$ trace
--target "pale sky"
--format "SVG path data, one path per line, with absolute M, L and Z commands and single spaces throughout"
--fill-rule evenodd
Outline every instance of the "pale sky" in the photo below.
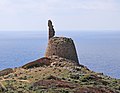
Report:
M 108 30 L 120 30 L 120 0 L 0 0 L 0 31 L 42 31 L 47 30 L 47 20 L 49 19 L 53 20 L 53 24 L 55 25 L 55 29 L 61 31 L 70 30 L 68 31 L 73 31 L 78 30 L 76 31 L 87 30 L 93 30 L 97 31 Z

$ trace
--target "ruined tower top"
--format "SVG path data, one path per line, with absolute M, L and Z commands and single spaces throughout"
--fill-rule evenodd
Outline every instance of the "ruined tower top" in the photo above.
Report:
M 48 26 L 49 30 L 48 28 L 49 32 L 49 39 L 53 37 L 54 37 L 55 33 L 54 26 L 53 28 L 52 21 L 50 20 L 48 20 Z

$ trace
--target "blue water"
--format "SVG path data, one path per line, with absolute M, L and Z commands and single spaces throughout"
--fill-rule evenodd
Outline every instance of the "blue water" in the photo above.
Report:
M 120 32 L 115 31 L 111 32 L 112 31 L 102 32 L 104 31 L 99 32 L 83 31 L 79 32 L 75 31 L 63 32 L 58 31 L 56 34 L 59 36 L 65 36 L 70 37 L 74 40 L 77 50 L 78 55 L 79 57 L 80 63 L 86 66 L 92 70 L 95 71 L 99 72 L 103 72 L 105 74 L 116 78 L 120 78 L 120 36 Z M 44 56 L 45 50 L 47 46 L 47 32 L 45 31 L 21 31 L 17 32 L 13 31 L 8 31 L 6 32 L 0 32 L 0 70 L 5 68 L 14 67 L 18 67 L 24 65 L 24 64 L 37 59 Z

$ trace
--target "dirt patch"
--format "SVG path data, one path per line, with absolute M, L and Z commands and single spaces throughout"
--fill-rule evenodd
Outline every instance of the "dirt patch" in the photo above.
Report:
M 87 88 L 80 88 L 76 91 L 73 93 L 119 93 L 106 88 L 97 88 L 89 87 Z
M 70 82 L 58 80 L 41 80 L 39 81 L 34 83 L 33 86 L 33 87 L 42 86 L 46 87 L 47 88 L 57 87 L 58 88 L 67 88 L 72 89 L 76 88 L 77 85 Z

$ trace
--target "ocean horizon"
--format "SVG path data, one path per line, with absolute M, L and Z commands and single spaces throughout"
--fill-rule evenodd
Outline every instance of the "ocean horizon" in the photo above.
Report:
M 56 31 L 56 36 L 64 36 L 72 38 L 74 41 L 76 46 L 80 64 L 87 66 L 90 69 L 96 72 L 104 73 L 106 75 L 110 76 L 114 78 L 120 78 L 120 70 L 119 72 L 120 66 L 120 32 L 118 31 L 94 31 L 58 31 L 57 33 Z M 0 70 L 7 68 L 12 68 L 21 66 L 27 63 L 40 58 L 43 57 L 47 46 L 48 39 L 48 35 L 47 31 L 0 31 Z

